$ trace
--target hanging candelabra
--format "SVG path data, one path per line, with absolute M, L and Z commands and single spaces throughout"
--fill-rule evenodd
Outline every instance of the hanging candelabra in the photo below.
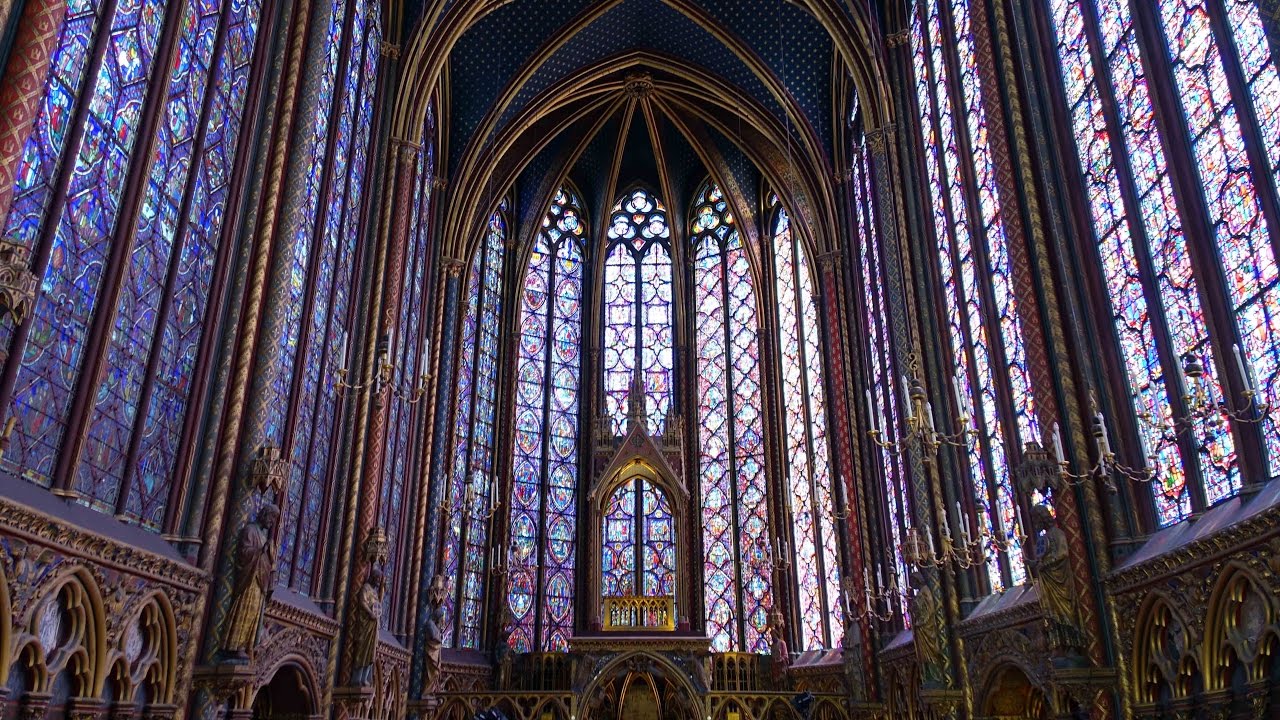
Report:
M 957 379 L 956 396 L 957 415 L 955 422 L 960 431 L 950 434 L 940 432 L 933 426 L 933 411 L 932 404 L 919 377 L 914 376 L 910 378 L 904 375 L 901 380 L 904 394 L 902 436 L 897 440 L 886 440 L 883 436 L 883 419 L 877 420 L 875 413 L 871 414 L 873 427 L 867 432 L 876 445 L 894 454 L 900 454 L 916 441 L 923 450 L 924 458 L 928 463 L 942 446 L 965 448 L 969 446 L 970 438 L 977 435 L 977 430 L 973 427 L 971 418 L 963 409 L 967 406 L 963 401 Z M 869 389 L 867 395 L 868 408 L 873 407 Z

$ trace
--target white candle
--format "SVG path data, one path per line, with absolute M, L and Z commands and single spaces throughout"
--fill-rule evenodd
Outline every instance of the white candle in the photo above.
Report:
M 902 375 L 902 390 L 904 401 L 904 410 L 905 416 L 908 421 L 912 420 L 913 416 L 913 410 L 910 392 L 910 387 L 906 375 Z
M 1060 430 L 1058 425 L 1055 421 L 1052 425 L 1052 440 L 1056 459 L 1061 465 L 1065 460 L 1065 455 Z
M 1097 427 L 1100 433 L 1098 442 L 1100 453 L 1104 456 L 1111 454 L 1111 450 L 1104 417 L 1101 413 L 1097 413 L 1095 417 Z
M 349 349 L 350 335 L 346 334 L 343 339 L 339 359 L 339 367 L 344 370 L 347 369 L 347 361 Z
M 1251 368 L 1245 361 L 1240 348 L 1239 344 L 1233 344 L 1232 348 L 1238 372 L 1244 385 L 1246 390 L 1250 392 L 1254 391 L 1255 385 L 1252 375 Z
M 948 517 L 944 511 L 941 517 L 941 527 L 944 537 L 949 538 L 951 535 Z
M 879 564 L 877 564 L 876 569 L 877 587 L 882 588 L 884 587 L 882 566 Z
M 869 422 L 872 430 L 878 430 L 876 409 L 872 401 L 872 394 L 869 388 L 865 390 L 865 392 Z
M 953 389 L 955 397 L 957 412 L 960 416 L 967 416 L 967 407 L 964 398 L 962 388 L 962 374 L 957 371 L 953 381 Z

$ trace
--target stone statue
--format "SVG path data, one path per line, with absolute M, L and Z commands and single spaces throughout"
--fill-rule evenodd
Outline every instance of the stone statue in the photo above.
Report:
M 1048 643 L 1053 650 L 1070 655 L 1078 654 L 1085 644 L 1078 622 L 1066 535 L 1048 507 L 1038 503 L 1031 510 L 1031 523 L 1035 534 L 1034 553 L 1030 568 L 1037 580 L 1040 604 Z
M 441 574 L 433 577 L 427 596 L 428 612 L 425 626 L 426 670 L 426 691 L 432 690 L 441 668 L 442 660 L 441 653 L 444 641 L 443 633 L 444 613 L 444 603 L 446 594 L 445 581 Z
M 942 687 L 947 685 L 945 670 L 945 655 L 942 619 L 943 615 L 941 601 L 923 574 L 918 570 L 913 570 L 910 576 L 910 583 L 914 591 L 911 610 L 912 626 L 915 650 L 926 687 Z
M 352 685 L 366 687 L 371 683 L 381 615 L 383 610 L 382 597 L 384 580 L 382 570 L 375 566 L 369 568 L 367 575 L 358 592 L 352 612 L 350 633 L 351 651 Z
M 780 683 L 786 676 L 790 668 L 791 660 L 788 644 L 785 639 L 786 622 L 780 610 L 774 609 L 770 616 L 768 628 L 771 659 L 771 676 L 775 684 Z
M 236 663 L 248 663 L 256 643 L 262 616 L 271 594 L 272 577 L 276 561 L 274 544 L 279 511 L 274 504 L 266 503 L 258 510 L 254 522 L 248 523 L 242 528 L 238 536 L 233 569 L 233 601 L 229 614 L 221 655 L 225 661 Z
M 499 629 L 495 641 L 493 657 L 498 675 L 499 688 L 510 688 L 512 664 L 514 660 L 510 640 L 515 631 L 517 620 L 509 604 L 505 603 Z

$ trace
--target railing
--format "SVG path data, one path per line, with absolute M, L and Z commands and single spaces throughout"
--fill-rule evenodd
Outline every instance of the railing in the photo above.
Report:
M 675 617 L 674 596 L 655 596 L 645 597 L 623 596 L 603 598 L 603 626 L 605 631 L 625 631 L 646 630 L 673 631 L 675 627 Z

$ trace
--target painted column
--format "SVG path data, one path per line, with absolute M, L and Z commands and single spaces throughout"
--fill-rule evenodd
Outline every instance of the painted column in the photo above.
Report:
M 432 411 L 433 423 L 430 436 L 431 448 L 426 479 L 426 508 L 415 614 L 412 663 L 409 688 L 410 714 L 414 715 L 413 704 L 431 692 L 427 682 L 426 629 L 430 611 L 429 590 L 437 569 L 444 495 L 447 484 L 446 448 L 449 440 L 452 415 L 454 380 L 456 371 L 457 341 L 462 274 L 467 262 L 454 258 L 446 258 L 442 263 L 443 274 L 440 282 L 439 329 L 436 358 L 435 406 Z
M 346 539 L 353 550 L 354 567 L 346 593 L 347 627 L 351 627 L 352 598 L 356 597 L 369 571 L 369 559 L 361 548 L 375 529 L 380 504 L 387 437 L 387 425 L 391 402 L 397 402 L 390 388 L 395 373 L 382 365 L 392 357 L 403 292 L 403 265 L 413 204 L 419 146 L 407 141 L 393 138 L 389 145 L 391 188 L 387 194 L 391 201 L 387 240 L 382 249 L 381 272 L 374 276 L 374 285 L 383 291 L 377 317 L 372 324 L 373 363 L 367 374 L 368 379 L 376 378 L 373 392 L 369 394 L 368 425 L 364 434 L 364 459 L 359 477 L 354 532 Z M 345 637 L 342 664 L 338 677 L 339 685 L 352 685 L 352 642 Z
M 53 52 L 67 11 L 66 0 L 28 0 L 24 5 L 0 84 L 0 227 L 4 226 L 11 204 L 17 167 L 25 142 L 30 134 L 44 94 Z M 4 12 L 7 18 L 11 7 Z
M 835 443 L 837 498 L 844 497 L 844 506 L 835 510 L 848 514 L 841 526 L 842 542 L 846 545 L 848 562 L 843 578 L 848 586 L 842 590 L 846 604 L 845 633 L 844 642 L 846 669 L 855 701 L 869 701 L 876 695 L 870 683 L 875 674 L 875 664 L 871 618 L 865 615 L 854 616 L 861 604 L 849 594 L 869 585 L 862 532 L 864 510 L 858 503 L 859 494 L 852 480 L 857 475 L 852 446 L 849 394 L 845 376 L 845 361 L 850 357 L 843 331 L 841 280 L 837 271 L 838 250 L 818 257 L 822 291 L 821 298 L 828 349 L 831 397 L 829 404 L 835 424 Z M 847 655 L 851 651 L 859 653 L 858 661 L 852 661 Z M 858 635 L 849 637 L 855 627 Z

